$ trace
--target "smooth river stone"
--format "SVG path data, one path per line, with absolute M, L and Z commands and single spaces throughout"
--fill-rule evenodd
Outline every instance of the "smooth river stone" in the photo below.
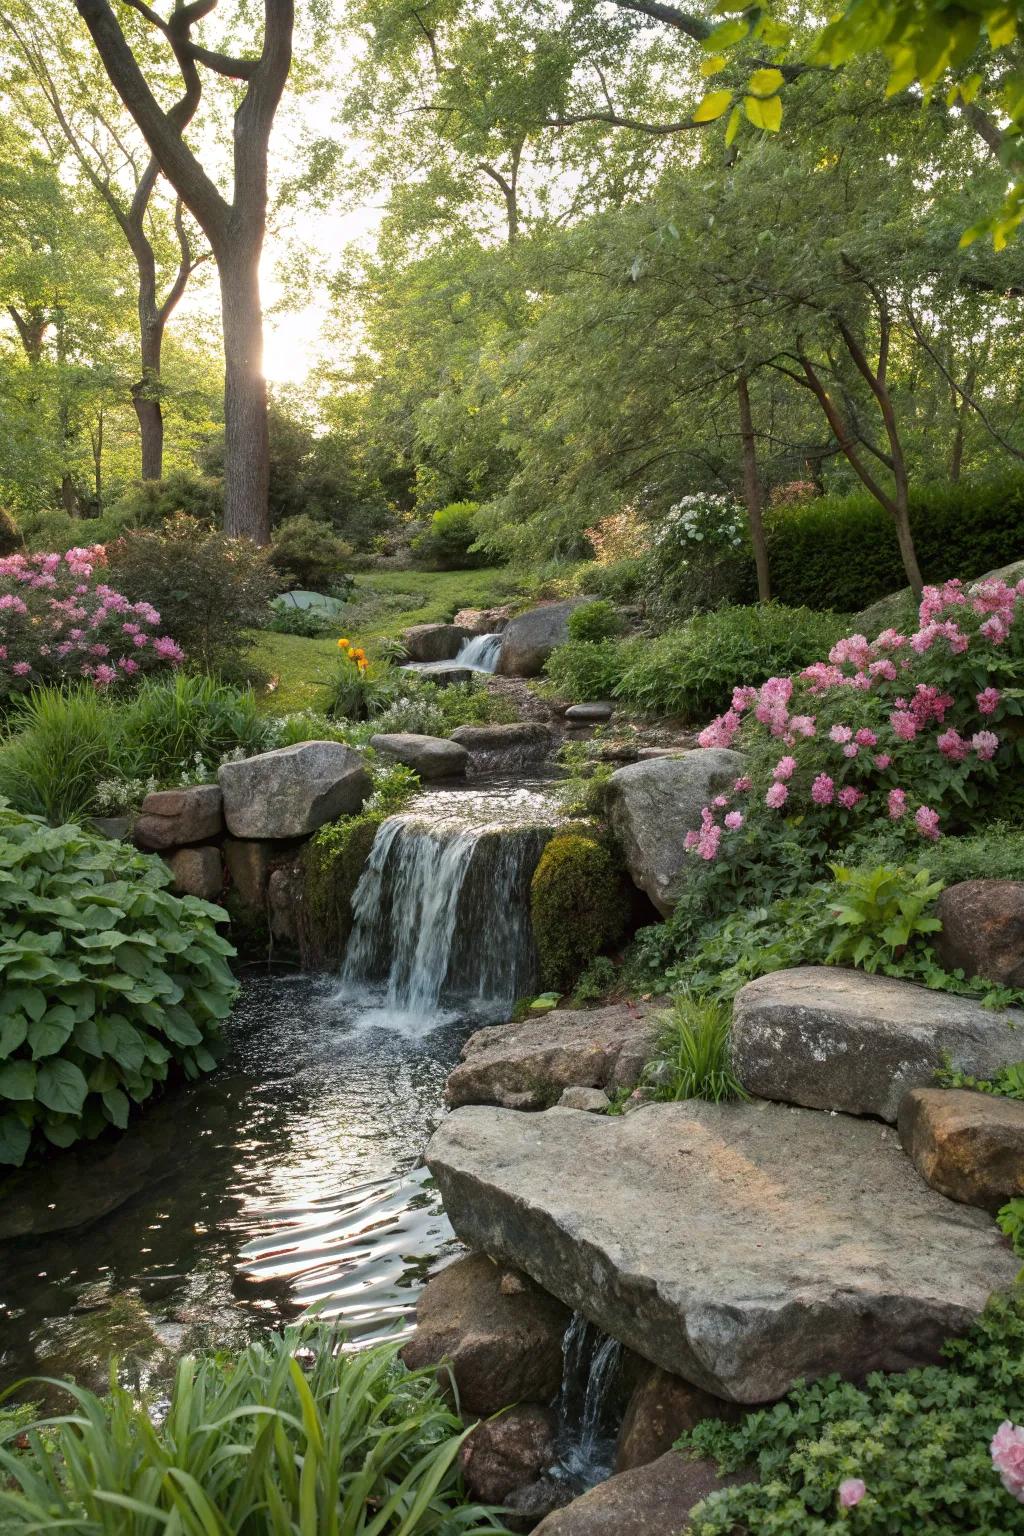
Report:
M 428 1146 L 427 1161 L 456 1232 L 467 1244 L 522 1269 L 547 1290 L 645 1358 L 719 1396 L 747 1404 L 775 1400 L 799 1381 L 837 1372 L 858 1380 L 874 1369 L 897 1371 L 938 1359 L 942 1341 L 969 1328 L 994 1290 L 1011 1287 L 1020 1265 L 986 1214 L 950 1202 L 924 1185 L 889 1129 L 876 1123 L 765 1104 L 690 1103 L 650 1104 L 625 1117 L 599 1117 L 558 1108 L 534 1116 L 484 1106 L 460 1109 L 445 1120 Z
M 832 967 L 801 967 L 766 975 L 744 986 L 735 999 L 731 1044 L 734 1069 L 745 1089 L 760 1097 L 816 1108 L 874 1116 L 895 1123 L 904 1094 L 911 1088 L 934 1086 L 936 1072 L 948 1061 L 955 1069 L 984 1079 L 1024 1057 L 1024 1010 L 995 1012 L 970 999 L 933 990 L 909 982 Z

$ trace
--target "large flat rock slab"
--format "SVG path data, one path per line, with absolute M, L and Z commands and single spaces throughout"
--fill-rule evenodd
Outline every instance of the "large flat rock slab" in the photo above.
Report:
M 747 984 L 736 996 L 731 1040 L 734 1068 L 746 1090 L 761 1097 L 804 1106 L 877 1116 L 895 1124 L 903 1094 L 912 1088 L 934 1086 L 935 1074 L 948 1057 L 955 1068 L 984 1079 L 1024 1057 L 1024 1010 L 992 1011 L 969 999 L 931 990 L 908 982 L 831 967 L 802 967 L 767 975 Z
M 631 1009 L 622 1004 L 595 1010 L 558 1010 L 520 1022 L 481 1029 L 470 1037 L 463 1049 L 462 1060 L 447 1080 L 446 1097 L 450 1105 L 487 1104 L 522 1110 L 541 1110 L 557 1103 L 565 1088 L 613 1089 L 635 1087 L 653 1048 L 657 1025 L 641 1008 Z
M 527 1272 L 537 1283 L 648 1360 L 725 1399 L 752 1404 L 777 1399 L 800 1378 L 813 1379 L 834 1371 L 858 1380 L 874 1369 L 899 1370 L 937 1359 L 942 1341 L 969 1328 L 994 1290 L 1011 1286 L 1020 1265 L 986 1214 L 949 1201 L 924 1185 L 890 1129 L 874 1122 L 767 1104 L 689 1103 L 648 1105 L 625 1117 L 597 1117 L 559 1108 L 528 1116 L 497 1108 L 466 1107 L 447 1117 L 431 1141 L 426 1157 L 455 1230 L 466 1243 Z

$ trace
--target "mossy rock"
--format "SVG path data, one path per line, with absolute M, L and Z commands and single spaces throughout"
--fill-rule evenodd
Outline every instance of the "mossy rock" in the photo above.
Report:
M 544 988 L 566 992 L 599 952 L 622 937 L 629 921 L 630 903 L 624 873 L 608 847 L 595 837 L 578 832 L 567 832 L 554 837 L 548 844 L 538 864 L 531 883 L 531 920 L 540 963 L 541 983 Z
M 352 899 L 379 827 L 385 816 L 380 812 L 340 818 L 319 830 L 302 852 L 302 896 L 299 904 L 300 922 L 300 946 L 303 962 L 319 964 L 340 962 L 353 925 Z

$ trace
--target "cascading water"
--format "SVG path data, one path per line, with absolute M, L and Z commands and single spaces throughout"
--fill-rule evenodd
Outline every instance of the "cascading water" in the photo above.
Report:
M 558 1404 L 558 1433 L 561 1473 L 574 1481 L 588 1487 L 608 1476 L 613 1469 L 615 1438 L 615 1411 L 623 1346 L 618 1341 L 602 1334 L 579 1313 L 575 1313 L 563 1339 L 563 1375 Z
M 490 633 L 472 637 L 464 641 L 452 664 L 487 673 L 495 673 L 501 648 L 502 638 L 501 633 Z
M 379 829 L 352 901 L 354 922 L 343 967 L 341 997 L 368 1003 L 383 1022 L 416 1026 L 455 1010 L 483 1014 L 506 1008 L 536 985 L 536 960 L 529 920 L 529 882 L 555 819 L 544 795 L 524 789 L 493 791 L 434 791 L 408 812 L 388 819 Z

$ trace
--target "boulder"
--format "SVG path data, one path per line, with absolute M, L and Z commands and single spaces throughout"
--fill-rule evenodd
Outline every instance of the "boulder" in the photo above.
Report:
M 89 829 L 111 840 L 126 841 L 131 841 L 135 818 L 134 813 L 118 816 L 96 816 L 89 818 L 87 825 Z
M 554 648 L 568 640 L 568 622 L 571 614 L 583 599 L 548 604 L 526 611 L 510 621 L 502 632 L 502 645 L 497 668 L 500 674 L 508 676 L 533 677 L 541 674 L 544 664 Z
M 760 1097 L 817 1108 L 878 1117 L 894 1123 L 904 1094 L 909 1088 L 931 1086 L 948 1056 L 954 1068 L 984 1078 L 1022 1058 L 1024 1011 L 1017 1009 L 995 1012 L 970 999 L 933 990 L 909 982 L 832 967 L 801 967 L 767 975 L 747 984 L 736 996 L 731 1041 L 734 1068 L 744 1088 Z
M 565 1088 L 615 1089 L 636 1085 L 653 1049 L 657 1024 L 640 1009 L 620 1004 L 595 1010 L 556 1010 L 515 1023 L 481 1029 L 468 1038 L 459 1064 L 448 1078 L 445 1097 L 450 1105 L 491 1104 L 519 1110 L 540 1110 L 558 1102 Z
M 872 641 L 883 629 L 894 627 L 907 634 L 917 627 L 918 603 L 910 587 L 905 587 L 880 599 L 854 616 L 849 625 L 849 633 L 860 632 Z M 1001 580 L 1012 587 L 1024 577 L 1024 558 L 988 572 L 968 582 L 969 590 L 973 590 L 984 581 Z
M 442 661 L 427 663 L 409 663 L 402 666 L 401 671 L 415 674 L 440 687 L 470 683 L 477 675 L 472 668 L 460 665 L 453 661 Z
M 473 632 L 461 625 L 442 623 L 428 623 L 413 626 L 403 632 L 402 639 L 409 661 L 422 663 L 441 662 L 453 659 L 457 654 L 464 640 Z
M 604 723 L 611 719 L 614 712 L 614 705 L 607 701 L 596 701 L 591 703 L 583 703 L 571 705 L 565 712 L 564 719 L 569 725 Z
M 712 1396 L 679 1377 L 656 1367 L 649 1366 L 629 1399 L 620 1429 L 616 1448 L 615 1471 L 620 1472 L 648 1464 L 672 1448 L 679 1438 L 705 1419 L 735 1420 L 739 1415 L 738 1406 Z
M 610 1107 L 611 1101 L 603 1089 L 578 1086 L 571 1086 L 563 1091 L 558 1101 L 560 1107 L 593 1113 L 605 1113 Z
M 860 1380 L 871 1370 L 897 1371 L 938 1359 L 942 1341 L 971 1327 L 993 1291 L 1013 1284 L 1019 1264 L 986 1214 L 946 1200 L 923 1184 L 889 1128 L 873 1122 L 768 1104 L 651 1103 L 624 1117 L 594 1116 L 557 1108 L 531 1117 L 500 1108 L 467 1107 L 447 1116 L 429 1144 L 426 1156 L 456 1234 L 465 1242 L 528 1273 L 539 1285 L 641 1356 L 716 1396 L 745 1404 L 778 1399 L 798 1381 L 836 1372 Z
M 375 750 L 413 769 L 424 779 L 434 779 L 464 776 L 470 760 L 467 749 L 448 739 L 428 735 L 409 733 L 381 733 L 371 737 L 370 744 Z
M 223 889 L 223 871 L 220 850 L 217 846 L 207 845 L 202 847 L 178 849 L 164 856 L 172 874 L 172 889 L 176 894 L 194 896 L 207 901 L 217 901 Z
M 245 839 L 284 840 L 308 836 L 326 822 L 359 811 L 372 790 L 372 782 L 357 753 L 345 744 L 332 741 L 310 741 L 222 765 L 217 776 L 223 795 L 225 820 L 232 836 Z
M 926 1182 L 948 1198 L 995 1212 L 1011 1198 L 1024 1196 L 1024 1102 L 978 1092 L 932 1088 L 911 1090 L 904 1098 L 899 1110 L 898 1128 L 903 1147 Z
M 648 759 L 623 767 L 611 775 L 608 787 L 608 804 L 612 827 L 622 846 L 626 864 L 634 883 L 647 894 L 663 916 L 672 911 L 679 885 L 685 877 L 687 855 L 683 844 L 687 831 L 700 827 L 700 812 L 717 795 L 729 790 L 743 771 L 745 760 L 741 754 L 724 748 L 708 748 Z
M 499 633 L 505 628 L 511 616 L 511 610 L 508 605 L 486 609 L 462 609 L 456 612 L 452 621 L 454 625 L 463 629 L 470 635 L 475 636 Z
M 548 1475 L 510 1493 L 503 1502 L 508 1513 L 503 1515 L 503 1524 L 514 1532 L 528 1532 L 534 1529 L 542 1519 L 553 1511 L 564 1507 L 573 1501 L 577 1491 L 573 1483 L 562 1477 Z
M 271 937 L 289 946 L 298 947 L 300 942 L 300 912 L 304 897 L 304 871 L 296 860 L 271 870 L 266 888 L 266 905 Z
M 451 740 L 461 745 L 473 756 L 484 753 L 514 752 L 518 754 L 542 757 L 551 749 L 553 742 L 551 730 L 546 724 L 536 721 L 522 721 L 505 724 L 469 725 L 458 726 L 451 734 Z
M 467 1488 L 472 1495 L 488 1504 L 501 1504 L 512 1491 L 536 1483 L 539 1476 L 555 1459 L 557 1453 L 554 1417 L 548 1409 L 538 1404 L 527 1404 L 514 1407 L 478 1425 L 463 1444 L 458 1458 Z
M 977 879 L 958 883 L 941 892 L 936 912 L 943 926 L 936 938 L 936 950 L 941 964 L 948 970 L 962 969 L 966 977 L 980 976 L 989 981 L 1015 988 L 1024 987 L 1024 882 L 1004 880 Z
M 559 1390 L 562 1368 L 562 1340 L 571 1316 L 564 1306 L 522 1276 L 517 1286 L 502 1285 L 507 1271 L 479 1253 L 455 1261 L 432 1277 L 417 1302 L 415 1332 L 402 1349 L 402 1360 L 411 1370 L 447 1362 L 457 1387 L 460 1408 L 473 1414 L 492 1414 L 517 1401 L 549 1402 Z
M 157 851 L 205 842 L 219 836 L 223 830 L 222 793 L 217 784 L 189 786 L 150 793 L 145 799 L 134 824 L 133 839 L 140 848 Z
M 227 837 L 223 845 L 224 857 L 234 890 L 245 906 L 260 911 L 265 909 L 269 882 L 274 868 L 288 858 L 288 853 L 274 847 L 272 843 L 251 839 L 239 839 Z
M 538 1536 L 680 1536 L 688 1529 L 691 1511 L 712 1492 L 752 1480 L 750 1472 L 721 1476 L 712 1460 L 690 1460 L 677 1451 L 670 1451 L 644 1467 L 619 1473 L 548 1516 L 535 1529 Z

